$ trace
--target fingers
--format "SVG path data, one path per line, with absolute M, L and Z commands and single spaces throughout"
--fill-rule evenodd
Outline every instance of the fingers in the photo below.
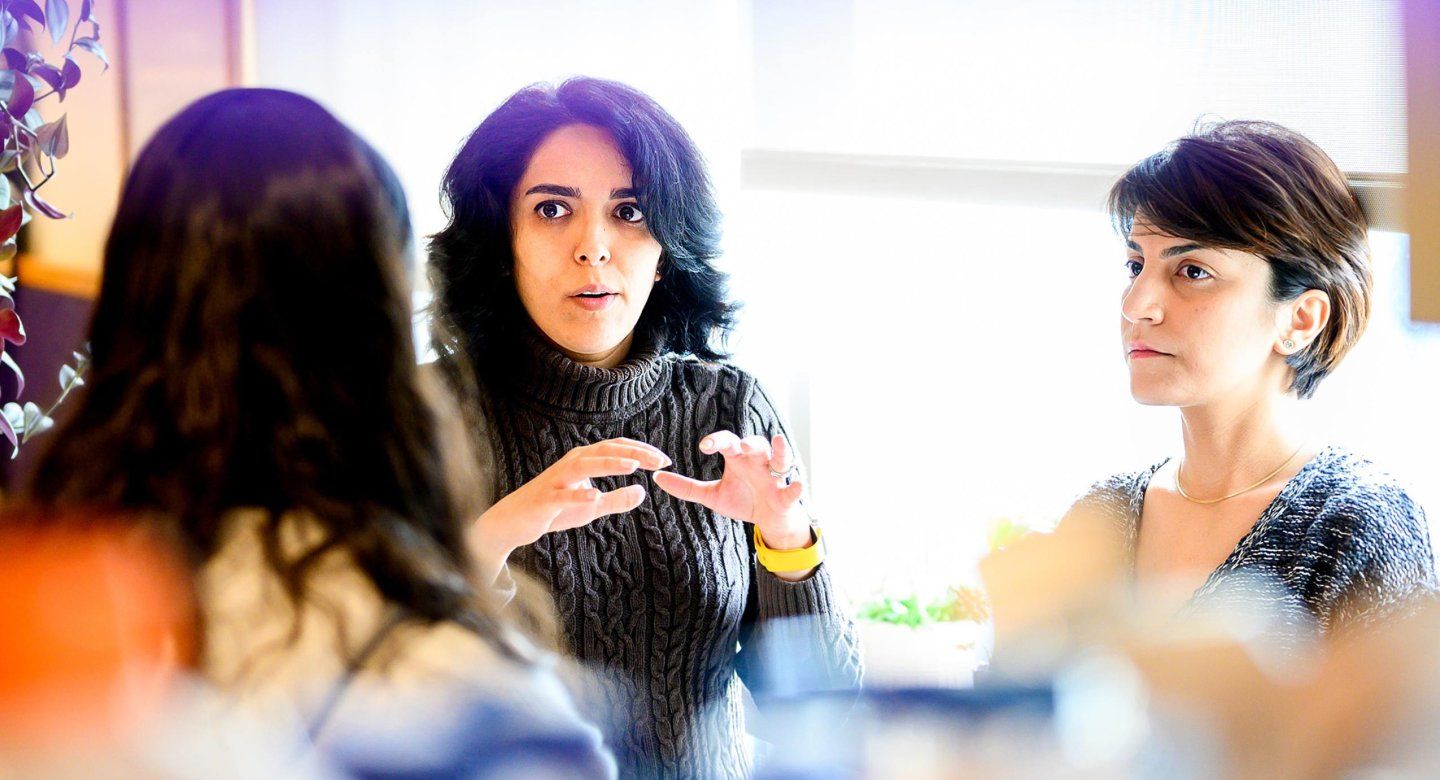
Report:
M 631 511 L 644 502 L 646 491 L 643 485 L 632 485 L 610 491 L 601 495 L 597 503 L 595 518 Z
M 770 441 L 761 436 L 749 436 L 742 438 L 729 430 L 721 430 L 706 436 L 700 443 L 701 451 L 708 454 L 719 454 L 726 457 L 763 456 L 768 459 L 771 454 Z
M 795 480 L 781 490 L 782 502 L 787 506 L 792 506 L 803 498 L 804 486 L 801 481 Z
M 636 508 L 645 500 L 646 492 L 643 485 L 631 485 L 604 493 L 592 488 L 567 490 L 562 492 L 568 500 L 573 501 L 574 511 L 563 512 L 548 530 L 552 532 L 572 529 L 587 525 L 600 518 L 608 515 L 626 513 Z
M 732 432 L 727 430 L 721 430 L 713 433 L 703 438 L 700 443 L 699 448 L 701 452 L 709 454 L 736 455 L 740 452 L 739 448 L 740 438 Z
M 652 475 L 654 481 L 658 487 L 675 497 L 685 501 L 693 502 L 708 506 L 712 503 L 720 485 L 719 481 L 700 481 L 671 472 L 661 471 Z
M 661 450 L 646 443 L 624 438 L 617 438 L 575 448 L 566 453 L 566 458 L 575 459 L 586 457 L 608 457 L 627 458 L 639 461 L 641 467 L 653 471 L 673 465 L 671 459 Z
M 794 457 L 787 440 L 783 435 L 776 434 L 771 441 L 771 447 L 770 470 L 776 473 L 787 473 L 794 465 Z
M 571 484 L 598 477 L 621 476 L 633 474 L 641 465 L 640 461 L 632 458 L 587 456 L 561 462 L 558 476 L 564 483 Z

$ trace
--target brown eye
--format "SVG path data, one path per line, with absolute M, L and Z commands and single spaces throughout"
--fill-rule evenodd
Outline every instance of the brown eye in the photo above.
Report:
M 1193 264 L 1185 264 L 1179 269 L 1182 275 L 1191 280 L 1203 280 L 1211 277 L 1211 274 L 1203 268 Z
M 631 224 L 642 222 L 645 217 L 636 204 L 627 203 L 621 205 L 616 208 L 615 215 L 623 221 Z
M 571 210 L 564 203 L 557 201 L 546 201 L 537 205 L 535 208 L 536 213 L 541 217 L 548 220 L 557 219 L 570 214 Z
M 1133 279 L 1138 276 L 1143 268 L 1143 264 L 1141 261 L 1134 259 L 1130 259 L 1126 261 L 1125 265 L 1128 277 Z

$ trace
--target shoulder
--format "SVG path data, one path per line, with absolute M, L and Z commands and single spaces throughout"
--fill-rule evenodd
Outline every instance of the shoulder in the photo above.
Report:
M 676 390 L 690 394 L 700 406 L 709 403 L 725 408 L 738 409 L 757 404 L 763 407 L 774 408 L 757 378 L 740 367 L 727 362 L 701 360 L 697 358 L 670 355 L 665 358 L 673 364 L 672 375 Z
M 728 388 L 737 389 L 754 385 L 756 380 L 746 371 L 728 362 L 702 360 L 693 356 L 683 356 L 670 354 L 662 358 L 673 365 L 673 375 L 677 381 L 699 385 L 716 385 Z
M 1321 452 L 1307 469 L 1308 478 L 1296 501 L 1301 512 L 1314 512 L 1308 535 L 1314 540 L 1378 557 L 1422 555 L 1427 559 L 1431 557 L 1428 525 L 1423 510 L 1396 477 L 1372 461 L 1343 448 L 1331 447 Z
M 1103 478 L 1094 482 L 1076 498 L 1066 515 L 1067 519 L 1084 514 L 1100 514 L 1114 519 L 1127 518 L 1138 513 L 1148 484 L 1153 474 L 1168 462 L 1168 458 L 1148 467 L 1133 471 L 1120 472 Z

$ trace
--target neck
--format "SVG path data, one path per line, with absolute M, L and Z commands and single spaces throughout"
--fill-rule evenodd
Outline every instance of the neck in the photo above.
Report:
M 1223 403 L 1181 408 L 1184 451 L 1184 481 L 1186 489 L 1200 495 L 1219 495 L 1248 486 L 1290 458 L 1304 442 L 1298 419 L 1297 401 L 1287 395 L 1269 393 L 1246 399 L 1241 403 Z
M 545 336 L 546 341 L 550 342 L 552 346 L 572 361 L 591 368 L 612 369 L 622 364 L 630 354 L 634 339 L 633 331 L 620 342 L 612 347 L 593 353 L 574 352 L 557 343 Z

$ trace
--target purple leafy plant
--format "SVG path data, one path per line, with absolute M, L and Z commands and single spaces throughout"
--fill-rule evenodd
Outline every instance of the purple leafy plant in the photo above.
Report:
M 42 199 L 38 191 L 56 175 L 56 163 L 69 152 L 69 137 L 65 114 L 46 124 L 36 107 L 42 101 L 53 98 L 59 103 L 82 80 L 81 51 L 97 60 L 108 70 L 109 62 L 101 42 L 100 25 L 94 15 L 94 0 L 81 0 L 79 13 L 72 18 L 69 0 L 44 0 L 43 9 L 37 0 L 0 0 L 0 122 L 0 263 L 13 257 L 17 251 L 16 236 L 35 213 L 53 219 L 68 218 L 64 212 Z M 0 406 L 0 432 L 11 445 L 13 458 L 27 438 L 54 425 L 49 416 L 73 389 L 82 384 L 89 357 L 84 350 L 74 353 L 75 363 L 60 369 L 61 397 L 47 410 L 12 399 Z M 25 328 L 14 304 L 15 279 L 0 273 L 0 369 L 14 374 L 17 398 L 24 393 L 25 379 L 17 363 L 5 348 L 25 344 Z M 32 44 L 34 33 L 46 34 L 57 47 L 69 34 L 69 43 L 60 61 L 51 64 Z

